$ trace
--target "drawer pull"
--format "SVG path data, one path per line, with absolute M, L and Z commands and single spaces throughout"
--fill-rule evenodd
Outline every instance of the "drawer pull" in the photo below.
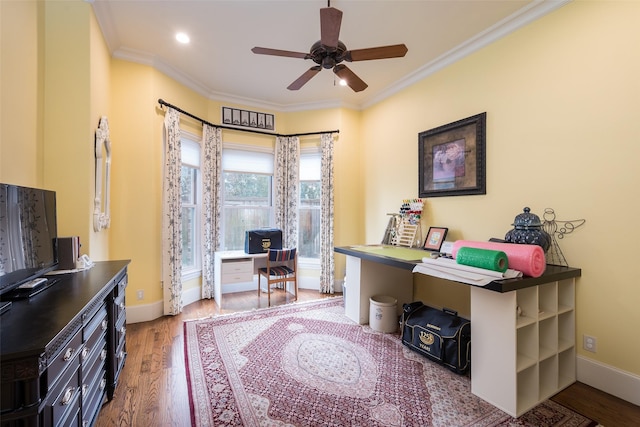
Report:
M 103 331 L 107 329 L 108 325 L 108 321 L 106 319 L 101 322 L 101 328 Z
M 68 361 L 72 359 L 74 355 L 76 350 L 72 348 L 68 348 L 65 353 L 63 357 L 64 362 L 65 361 Z
M 120 333 L 123 335 L 127 334 L 126 333 L 126 327 L 123 326 L 122 328 L 121 326 Z
M 102 362 L 103 361 L 106 359 L 107 355 L 107 350 L 105 349 L 104 348 L 101 352 L 100 358 Z
M 81 354 L 81 359 L 84 361 L 88 355 L 90 351 L 90 348 L 86 347 L 84 347 Z
M 100 390 L 104 390 L 106 386 L 106 380 L 104 377 L 101 381 L 99 386 Z
M 118 359 L 122 359 L 126 356 L 125 355 L 124 351 L 120 351 L 118 355 Z
M 65 391 L 64 395 L 61 401 L 61 404 L 66 406 L 66 405 L 70 404 L 73 397 L 75 391 L 75 387 L 68 387 Z
M 88 387 L 88 385 L 87 384 L 83 384 L 82 387 L 82 395 L 85 396 L 87 395 Z
M 125 303 L 123 302 L 122 301 L 119 305 L 120 310 L 124 310 L 125 306 Z

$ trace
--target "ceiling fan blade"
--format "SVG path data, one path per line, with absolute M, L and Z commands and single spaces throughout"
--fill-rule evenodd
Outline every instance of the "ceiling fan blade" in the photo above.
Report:
M 292 90 L 298 90 L 304 85 L 319 72 L 321 71 L 322 67 L 318 66 L 313 66 L 287 87 L 287 89 Z
M 258 54 L 288 57 L 306 59 L 309 57 L 309 54 L 307 53 L 296 52 L 283 50 L 273 49 L 261 47 L 255 47 L 250 50 L 254 53 Z
M 407 47 L 403 44 L 396 44 L 398 45 L 393 45 L 353 50 L 345 52 L 345 60 L 349 62 L 356 61 L 370 60 L 403 57 L 408 51 Z
M 320 8 L 321 30 L 321 43 L 327 47 L 333 48 L 337 48 L 341 24 L 342 15 L 342 11 L 332 7 Z
M 344 64 L 340 64 L 335 66 L 333 70 L 336 75 L 340 78 L 344 80 L 350 88 L 356 92 L 359 92 L 364 90 L 369 86 L 362 80 L 345 65 Z

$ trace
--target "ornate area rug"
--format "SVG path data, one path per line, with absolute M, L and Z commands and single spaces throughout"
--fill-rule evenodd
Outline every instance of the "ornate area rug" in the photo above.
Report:
M 471 394 L 469 378 L 455 374 L 409 350 L 402 344 L 398 335 L 374 332 L 368 325 L 357 325 L 345 316 L 341 298 L 332 298 L 309 303 L 298 303 L 279 307 L 185 322 L 185 354 L 192 422 L 194 426 L 414 426 L 418 427 L 435 426 L 562 426 L 571 427 L 596 426 L 594 422 L 552 401 L 547 401 L 516 419 Z

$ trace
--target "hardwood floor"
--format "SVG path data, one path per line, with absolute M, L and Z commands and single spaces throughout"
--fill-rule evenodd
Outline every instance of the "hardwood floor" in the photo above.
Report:
M 551 398 L 562 405 L 597 421 L 602 425 L 606 427 L 623 427 L 640 426 L 640 406 L 634 405 L 624 400 L 620 399 L 582 383 L 577 382 Z
M 196 302 L 186 307 L 181 315 L 164 317 L 152 321 L 127 325 L 127 358 L 113 400 L 103 406 L 96 423 L 96 427 L 127 426 L 190 426 L 190 414 L 184 358 L 183 321 L 266 307 L 267 301 L 264 294 L 259 301 L 255 291 L 232 294 L 224 294 L 222 310 L 214 301 L 209 300 Z M 597 421 L 607 427 L 640 426 L 640 407 L 619 399 L 581 383 L 576 383 L 555 396 L 553 400 Z M 298 301 L 307 301 L 326 297 L 315 291 L 300 289 Z M 272 296 L 272 306 L 292 302 L 292 298 L 281 292 L 275 292 Z

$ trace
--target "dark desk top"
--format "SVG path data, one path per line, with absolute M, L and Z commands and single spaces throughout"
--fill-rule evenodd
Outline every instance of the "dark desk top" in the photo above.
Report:
M 31 298 L 13 301 L 11 308 L 0 316 L 0 349 L 2 361 L 31 356 L 38 356 L 46 351 L 50 343 L 54 342 L 59 334 L 71 323 L 84 320 L 79 318 L 88 307 L 106 297 L 103 293 L 107 284 L 127 267 L 129 260 L 119 261 L 96 262 L 92 268 L 75 273 L 49 276 L 60 280 L 52 286 Z
M 423 257 L 428 257 L 430 252 L 420 249 L 415 249 L 385 245 L 353 245 L 355 246 L 337 247 L 333 248 L 335 252 L 394 267 L 407 270 L 413 270 L 416 264 L 420 263 Z M 581 270 L 577 268 L 553 265 L 548 264 L 543 275 L 536 278 L 526 276 L 519 278 L 500 280 L 493 281 L 482 288 L 498 292 L 507 292 L 547 283 L 581 276 Z M 470 286 L 476 285 L 466 284 Z

